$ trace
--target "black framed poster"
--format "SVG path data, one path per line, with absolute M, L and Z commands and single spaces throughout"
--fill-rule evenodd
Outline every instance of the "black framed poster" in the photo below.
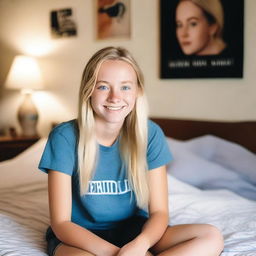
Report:
M 244 0 L 170 0 L 160 0 L 160 77 L 165 79 L 174 78 L 243 78 L 244 27 Z

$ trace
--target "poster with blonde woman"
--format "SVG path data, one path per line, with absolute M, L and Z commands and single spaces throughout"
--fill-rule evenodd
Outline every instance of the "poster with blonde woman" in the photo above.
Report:
M 161 78 L 243 78 L 243 56 L 244 0 L 234 0 L 232 1 L 226 0 L 161 0 L 160 8 L 161 26 L 160 30 L 161 32 Z

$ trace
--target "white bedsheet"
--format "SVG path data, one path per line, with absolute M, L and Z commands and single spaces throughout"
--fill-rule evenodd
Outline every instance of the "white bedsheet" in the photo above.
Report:
M 33 183 L 25 185 L 20 185 L 15 188 L 4 188 L 0 189 L 0 256 L 46 256 L 45 250 L 46 246 L 44 235 L 46 229 L 49 224 L 47 193 L 47 182 L 42 182 L 40 183 Z
M 256 256 L 256 221 L 255 217 L 256 209 L 256 202 L 244 198 L 228 190 L 201 190 L 180 181 L 168 174 L 169 190 L 170 224 L 174 225 L 178 224 L 193 223 L 207 223 L 212 224 L 218 227 L 224 235 L 225 245 L 224 251 L 221 256 Z
M 227 190 L 203 191 L 184 183 L 168 174 L 169 191 L 170 225 L 186 223 L 207 223 L 215 225 L 221 230 L 224 235 L 225 241 L 225 249 L 221 256 L 249 256 L 256 255 L 256 223 L 255 219 L 256 207 L 256 202 L 245 199 Z M 0 189 L 0 256 L 19 256 L 23 255 L 30 256 L 46 256 L 45 247 L 44 234 L 49 222 L 47 199 L 47 187 L 45 182 L 23 186 L 19 186 L 13 190 L 5 189 Z
M 36 163 L 35 159 L 39 158 L 45 142 L 45 140 L 39 142 L 22 155 L 15 159 L 0 163 L 0 173 L 4 173 L 0 185 L 0 256 L 46 256 L 45 249 L 46 245 L 44 240 L 45 230 L 49 224 L 47 194 L 47 187 L 46 176 L 34 176 L 35 172 L 41 174 L 39 171 L 36 171 L 36 166 L 28 165 L 29 159 L 33 158 L 33 162 Z M 223 233 L 225 240 L 225 248 L 221 256 L 256 256 L 256 222 L 255 218 L 256 208 L 256 201 L 249 200 L 226 189 L 202 190 L 196 187 L 181 181 L 171 175 L 171 169 L 168 170 L 169 193 L 170 225 L 185 223 L 208 223 L 217 226 Z M 183 153 L 179 157 L 184 156 L 184 160 L 187 165 L 179 165 L 183 162 L 181 157 L 169 167 L 172 168 L 180 168 L 180 171 L 187 169 L 195 171 L 202 165 L 196 165 L 195 169 L 190 162 L 186 162 L 186 158 Z M 179 145 L 172 142 L 172 151 L 177 155 Z M 3 180 L 11 177 L 14 181 L 15 186 L 11 186 L 11 183 Z M 22 172 L 26 173 L 26 179 L 20 179 L 18 178 Z M 214 170 L 210 164 L 209 162 L 209 170 Z M 207 170 L 206 160 L 204 167 Z M 8 177 L 10 171 L 12 174 Z

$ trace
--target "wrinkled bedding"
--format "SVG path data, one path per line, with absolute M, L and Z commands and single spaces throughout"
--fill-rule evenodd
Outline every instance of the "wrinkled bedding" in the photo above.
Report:
M 0 189 L 0 255 L 3 256 L 43 256 L 47 255 L 45 252 L 46 245 L 44 237 L 45 230 L 49 224 L 47 193 L 47 185 L 44 181 L 43 183 L 33 183 L 25 185 L 20 185 L 15 188 L 10 189 L 8 188 Z
M 169 138 L 167 138 L 168 143 L 174 156 L 174 161 L 168 167 L 168 172 L 180 180 L 201 189 L 207 190 L 218 189 L 228 189 L 248 199 L 256 200 L 256 155 L 239 145 L 211 135 L 207 135 L 185 141 L 181 141 Z
M 169 199 L 170 221 L 171 225 L 190 223 L 208 223 L 217 226 L 221 231 L 224 236 L 225 246 L 224 251 L 221 256 L 256 256 L 256 222 L 255 218 L 256 206 L 256 202 L 251 200 L 246 199 L 228 190 L 201 190 L 180 181 L 168 174 L 169 190 Z
M 208 136 L 184 142 L 168 139 L 175 160 L 168 168 L 170 224 L 174 225 L 184 223 L 208 223 L 217 226 L 223 233 L 225 240 L 225 248 L 221 256 L 249 256 L 256 255 L 256 224 L 255 215 L 256 209 L 255 192 L 255 155 L 236 145 L 213 137 Z M 30 256 L 46 256 L 45 249 L 44 233 L 49 224 L 46 175 L 40 176 L 41 172 L 35 170 L 46 140 L 41 140 L 18 157 L 8 161 L 0 163 L 0 171 L 3 177 L 0 182 L 0 256 L 19 256 L 23 255 Z M 220 157 L 221 150 L 224 151 Z M 14 185 L 10 183 L 11 178 Z

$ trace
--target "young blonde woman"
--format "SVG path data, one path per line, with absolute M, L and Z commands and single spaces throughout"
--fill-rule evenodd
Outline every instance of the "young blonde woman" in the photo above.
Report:
M 218 55 L 224 51 L 226 47 L 226 43 L 224 41 L 222 37 L 222 33 L 224 24 L 224 17 L 222 5 L 220 0 L 180 0 L 177 6 L 176 11 L 176 34 L 180 47 L 185 55 Z
M 128 51 L 122 48 L 112 47 L 107 47 L 95 53 L 89 61 L 84 70 L 80 89 L 79 110 L 78 118 L 61 124 L 51 132 L 46 147 L 39 165 L 40 169 L 48 174 L 49 186 L 49 202 L 51 226 L 47 229 L 46 237 L 48 244 L 48 254 L 58 256 L 129 256 L 162 255 L 215 256 L 219 255 L 223 247 L 223 241 L 220 232 L 213 226 L 204 224 L 190 225 L 168 226 L 168 206 L 166 170 L 165 166 L 172 158 L 167 146 L 164 135 L 159 126 L 147 119 L 147 107 L 142 72 Z M 144 209 L 148 209 L 148 214 Z

